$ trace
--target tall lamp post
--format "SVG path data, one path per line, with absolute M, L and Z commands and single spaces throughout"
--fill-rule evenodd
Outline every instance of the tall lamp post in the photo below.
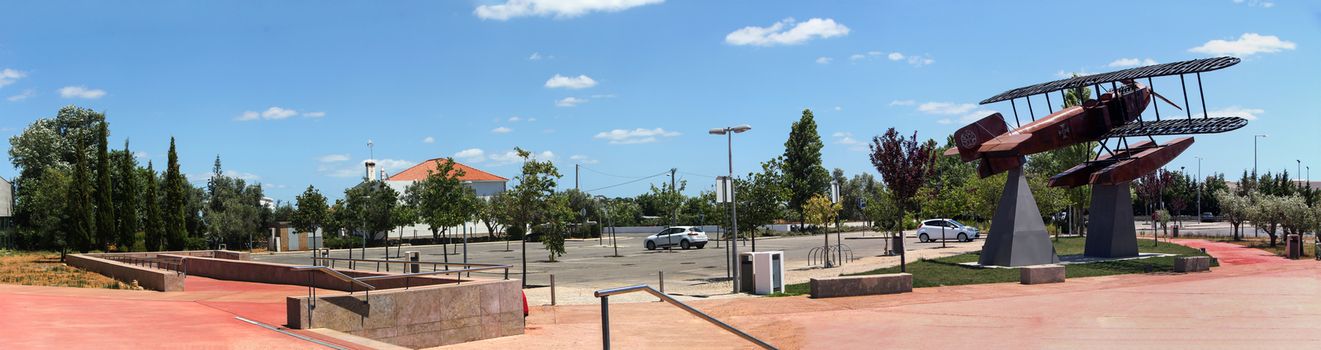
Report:
M 1201 162 L 1203 158 L 1200 156 L 1195 156 L 1198 164 L 1197 168 L 1198 172 L 1197 183 L 1197 215 L 1199 222 L 1202 215 L 1202 195 L 1204 184 L 1204 178 L 1202 177 L 1201 166 Z
M 741 133 L 751 130 L 750 126 L 746 124 L 742 124 L 733 127 L 715 128 L 709 130 L 709 134 L 716 135 L 723 135 L 727 136 L 728 181 L 729 181 L 728 189 L 731 214 L 731 230 L 732 232 L 730 245 L 731 249 L 731 263 L 733 274 L 732 282 L 734 294 L 740 291 L 739 269 L 737 249 L 736 241 L 737 237 L 737 208 L 735 198 L 735 190 L 733 184 L 732 143 L 732 134 Z
M 1258 172 L 1258 138 L 1265 138 L 1269 136 L 1266 134 L 1253 134 L 1254 140 L 1254 156 L 1253 177 L 1257 176 Z

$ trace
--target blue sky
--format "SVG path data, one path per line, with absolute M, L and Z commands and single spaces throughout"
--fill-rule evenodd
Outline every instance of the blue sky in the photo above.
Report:
M 1252 166 L 1252 134 L 1270 134 L 1261 144 L 1261 169 L 1293 171 L 1296 159 L 1321 169 L 1321 126 L 1313 102 L 1319 97 L 1321 4 L 1289 1 L 1034 2 L 852 1 L 555 1 L 494 0 L 366 2 L 277 1 L 176 2 L 5 1 L 0 30 L 0 135 L 8 139 L 36 118 L 52 116 L 62 105 L 75 104 L 107 112 L 114 146 L 129 138 L 145 160 L 163 163 L 169 136 L 176 136 L 185 173 L 200 181 L 218 153 L 233 174 L 263 183 L 269 196 L 287 201 L 311 183 L 334 197 L 358 181 L 370 138 L 377 158 L 393 172 L 432 157 L 455 156 L 462 162 L 511 178 L 519 170 L 509 151 L 517 145 L 555 161 L 566 176 L 560 185 L 573 186 L 573 163 L 583 163 L 582 189 L 596 189 L 677 168 L 691 191 L 708 188 L 725 169 L 725 139 L 705 134 L 708 128 L 747 123 L 755 129 L 735 137 L 735 171 L 744 174 L 780 152 L 790 125 L 805 107 L 816 112 L 827 167 L 876 174 L 867 159 L 865 142 L 890 127 L 941 140 L 971 117 L 994 111 L 1009 113 L 1008 104 L 974 105 L 978 101 L 1011 88 L 1055 79 L 1068 72 L 1096 73 L 1148 62 L 1168 62 L 1227 54 L 1244 58 L 1243 64 L 1203 76 L 1210 113 L 1254 117 L 1246 128 L 1222 135 L 1204 135 L 1170 166 L 1196 168 L 1196 156 L 1204 156 L 1203 171 L 1236 174 Z M 656 178 L 597 191 L 611 196 L 640 194 Z M 1156 79 L 1156 91 L 1177 96 L 1177 78 Z M 0 176 L 11 177 L 18 172 L 4 161 Z

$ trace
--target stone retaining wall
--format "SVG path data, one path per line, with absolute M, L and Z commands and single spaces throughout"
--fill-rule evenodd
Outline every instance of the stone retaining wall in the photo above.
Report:
M 311 285 L 317 288 L 345 291 L 361 291 L 362 287 L 335 278 L 318 271 L 295 271 L 292 265 L 273 263 L 200 257 L 193 256 L 184 260 L 184 270 L 190 275 L 226 280 L 307 286 Z M 413 277 L 405 279 L 393 279 L 369 281 L 376 289 L 386 289 L 422 286 L 457 282 L 456 277 L 434 276 Z M 336 269 L 336 271 L 352 277 L 376 276 L 391 274 Z M 169 257 L 181 257 L 168 254 L 160 254 Z
M 177 272 L 147 267 L 142 267 L 101 258 L 92 255 L 78 254 L 67 255 L 65 261 L 68 265 L 85 270 L 98 273 L 125 283 L 136 283 L 146 289 L 161 291 L 182 291 L 184 287 L 184 276 Z
M 884 294 L 904 293 L 912 291 L 912 275 L 907 273 L 899 273 L 897 274 L 865 275 L 859 276 L 845 276 L 825 278 L 813 278 L 809 280 L 810 294 L 812 298 L 824 298 Z
M 309 320 L 308 297 L 287 297 L 287 325 L 294 329 L 326 328 L 410 348 L 423 348 L 455 344 L 484 339 L 523 334 L 525 325 L 523 315 L 520 282 L 516 280 L 481 280 L 460 284 L 449 284 L 406 289 L 399 289 L 344 295 L 317 297 Z

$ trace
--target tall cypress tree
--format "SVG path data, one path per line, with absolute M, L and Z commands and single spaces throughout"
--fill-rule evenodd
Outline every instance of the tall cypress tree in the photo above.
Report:
M 136 233 L 138 229 L 138 180 L 137 165 L 129 146 L 129 142 L 126 138 L 124 145 L 124 149 L 116 164 L 118 177 L 115 189 L 116 217 L 118 221 L 116 239 L 120 251 L 131 251 L 136 242 Z
M 804 204 L 815 195 L 823 193 L 829 189 L 830 174 L 822 164 L 821 151 L 823 144 L 818 133 L 814 117 L 810 109 L 805 109 L 800 120 L 793 123 L 789 137 L 785 144 L 784 161 L 784 174 L 786 187 L 789 191 L 789 207 L 799 213 L 801 230 Z
M 96 205 L 96 243 L 100 249 L 108 251 L 109 244 L 115 241 L 116 228 L 115 209 L 113 199 L 114 193 L 110 176 L 111 172 L 108 149 L 108 125 L 103 120 L 98 127 L 98 136 L 95 197 Z
M 164 236 L 168 250 L 183 250 L 187 248 L 186 239 L 185 210 L 187 195 L 185 186 L 187 186 L 179 167 L 174 138 L 172 136 L 168 153 L 168 160 L 164 183 L 165 200 L 163 214 Z
M 152 163 L 149 160 L 145 174 L 146 179 L 144 192 L 145 216 L 143 224 L 144 230 L 146 251 L 157 251 L 161 249 L 163 239 L 162 234 L 163 225 L 161 214 L 160 200 L 158 192 L 157 175 L 154 170 Z
M 91 191 L 92 187 L 88 160 L 84 152 L 75 152 L 74 178 L 68 190 L 67 203 L 67 211 L 68 217 L 66 229 L 69 243 L 79 251 L 85 253 L 93 249 L 95 238 L 92 233 L 94 228 Z M 81 144 L 79 149 L 84 149 L 87 145 Z

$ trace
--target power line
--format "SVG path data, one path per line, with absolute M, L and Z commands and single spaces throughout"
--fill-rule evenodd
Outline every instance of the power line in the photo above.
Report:
M 632 180 L 620 183 L 583 191 L 589 193 L 597 191 L 616 187 L 634 183 L 653 178 L 669 174 L 670 173 L 668 170 L 663 172 L 648 176 L 634 179 Z
M 585 169 L 598 174 L 614 177 L 620 178 L 631 179 L 635 179 L 640 177 L 638 176 L 630 176 L 613 174 L 604 172 L 584 166 L 580 164 L 579 166 L 581 169 Z

